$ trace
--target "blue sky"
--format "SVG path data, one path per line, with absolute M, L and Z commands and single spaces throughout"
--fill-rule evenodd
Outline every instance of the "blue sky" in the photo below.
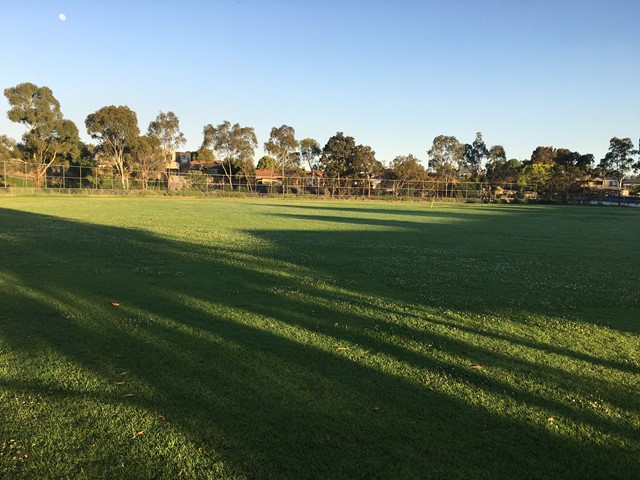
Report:
M 640 134 L 640 3 L 636 0 L 562 0 L 510 1 L 487 0 L 397 1 L 359 0 L 295 1 L 243 0 L 123 1 L 1 0 L 0 28 L 4 34 L 0 87 L 6 88 L 26 81 L 51 87 L 65 115 L 76 123 L 86 141 L 85 117 L 105 105 L 127 105 L 137 113 L 142 132 L 160 111 L 177 113 L 190 150 L 201 146 L 203 125 L 226 120 L 255 128 L 261 146 L 268 138 L 271 127 L 287 124 L 295 128 L 298 138 L 313 137 L 322 145 L 339 130 L 376 150 L 378 159 L 388 162 L 398 155 L 412 153 L 423 161 L 435 135 L 455 135 L 461 142 L 471 143 L 480 130 L 488 146 L 502 143 L 509 158 L 527 159 L 536 145 L 563 147 L 603 157 L 611 137 L 631 137 L 636 145 Z M 5 118 L 8 105 L 4 96 L 0 100 L 0 132 L 19 139 L 24 129 Z

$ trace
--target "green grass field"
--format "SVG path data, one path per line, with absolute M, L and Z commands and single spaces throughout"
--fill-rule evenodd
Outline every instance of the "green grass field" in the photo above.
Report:
M 640 478 L 640 209 L 595 207 L 446 205 L 321 201 L 137 198 L 0 197 L 0 479 L 290 478 L 407 479 Z

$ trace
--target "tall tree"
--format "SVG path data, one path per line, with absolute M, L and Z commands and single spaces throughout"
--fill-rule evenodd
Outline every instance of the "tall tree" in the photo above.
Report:
M 432 148 L 427 152 L 430 159 L 430 167 L 434 169 L 437 174 L 449 181 L 455 176 L 459 169 L 461 159 L 464 152 L 464 146 L 459 142 L 455 136 L 449 136 L 441 135 L 434 138 Z
M 130 167 L 127 162 L 127 155 L 140 134 L 136 113 L 126 106 L 106 106 L 87 116 L 85 123 L 88 132 L 94 140 L 98 140 L 100 153 L 111 159 L 121 180 L 122 188 L 129 189 L 129 173 Z
M 532 153 L 530 161 L 528 163 L 532 164 L 551 165 L 555 165 L 555 159 L 557 155 L 557 151 L 555 148 L 548 146 L 538 146 Z
M 360 145 L 355 145 L 355 139 L 350 136 L 345 136 L 342 132 L 338 132 L 329 139 L 323 150 L 320 159 L 320 164 L 326 177 L 337 179 L 337 185 L 340 190 L 345 184 L 344 179 L 361 179 L 366 181 L 365 188 L 370 194 L 371 186 L 371 179 L 377 174 L 382 171 L 382 164 L 375 157 L 375 153 L 370 146 Z
M 554 160 L 557 165 L 567 167 L 575 167 L 587 173 L 591 168 L 594 160 L 593 154 L 587 154 L 583 155 L 577 152 L 562 148 L 556 149 L 556 155 Z
M 264 145 L 265 151 L 275 157 L 279 164 L 281 169 L 283 182 L 284 181 L 286 172 L 290 167 L 295 165 L 299 161 L 295 153 L 300 143 L 295 138 L 295 132 L 294 128 L 283 124 L 281 127 L 273 127 L 270 134 L 270 139 Z
M 477 178 L 480 174 L 483 160 L 487 158 L 489 154 L 489 152 L 483 140 L 481 131 L 476 133 L 476 138 L 471 145 L 465 144 L 464 151 L 461 161 L 462 165 L 466 166 Z
M 515 183 L 517 181 L 519 173 L 522 168 L 522 165 L 520 161 L 516 159 L 510 159 L 508 162 L 503 156 L 499 156 L 487 163 L 487 168 L 486 177 L 489 182 Z
M 133 144 L 131 153 L 132 155 L 132 170 L 137 173 L 140 177 L 143 189 L 148 189 L 149 185 L 149 181 L 153 176 L 165 171 L 166 159 L 161 141 L 157 136 L 148 134 L 149 135 L 139 136 Z
M 354 174 L 354 178 L 367 179 L 379 173 L 382 169 L 382 164 L 375 158 L 375 151 L 369 146 L 359 144 L 354 148 L 352 156 L 352 166 Z
M 256 167 L 254 163 L 253 154 L 248 156 L 243 156 L 236 162 L 235 167 L 235 174 L 239 176 L 245 180 L 247 188 L 250 190 L 252 189 L 252 183 L 250 179 L 255 177 L 256 173 Z
M 352 156 L 356 145 L 353 137 L 344 135 L 343 132 L 338 132 L 328 140 L 323 149 L 320 161 L 325 177 L 338 179 L 348 177 L 353 174 Z
M 204 138 L 202 148 L 211 150 L 215 159 L 220 161 L 226 176 L 230 184 L 232 181 L 232 176 L 239 167 L 249 161 L 253 162 L 257 140 L 253 127 L 242 127 L 237 123 L 232 126 L 229 121 L 225 121 L 214 128 L 211 124 L 205 125 L 203 130 Z
M 494 145 L 489 149 L 488 156 L 488 161 L 491 162 L 498 160 L 501 160 L 506 161 L 506 153 L 504 147 L 501 145 Z
M 319 162 L 319 158 L 322 153 L 322 150 L 319 144 L 315 139 L 310 138 L 306 138 L 300 141 L 300 153 L 301 159 L 309 168 L 312 172 L 320 168 Z
M 397 194 L 397 191 L 402 189 L 411 182 L 418 182 L 426 180 L 426 172 L 424 167 L 420 164 L 418 159 L 413 154 L 406 155 L 396 156 L 392 162 L 390 170 L 390 178 L 394 181 L 393 186 L 394 194 Z
M 609 150 L 603 159 L 600 160 L 599 166 L 605 170 L 606 174 L 616 178 L 618 187 L 618 195 L 620 199 L 624 177 L 630 172 L 633 167 L 634 157 L 635 152 L 632 140 L 629 138 L 622 139 L 615 137 L 610 140 Z
M 154 121 L 150 122 L 148 129 L 148 134 L 159 139 L 161 148 L 165 163 L 172 161 L 172 154 L 187 142 L 184 134 L 180 131 L 179 124 L 179 119 L 172 111 L 166 113 L 160 112 Z
M 26 160 L 33 164 L 34 170 L 34 185 L 37 190 L 41 185 L 41 179 L 49 167 L 62 157 L 74 149 L 79 138 L 78 129 L 72 121 L 64 119 L 60 109 L 60 104 L 48 87 L 39 87 L 31 83 L 23 83 L 13 87 L 5 89 L 4 93 L 11 107 L 7 114 L 8 118 L 14 122 L 23 124 L 27 129 L 22 138 L 22 143 L 18 145 Z
M 369 146 L 361 145 L 357 145 L 352 152 L 352 166 L 354 179 L 356 178 L 364 180 L 367 194 L 369 197 L 371 194 L 371 179 L 382 171 L 382 164 L 375 157 L 375 151 Z

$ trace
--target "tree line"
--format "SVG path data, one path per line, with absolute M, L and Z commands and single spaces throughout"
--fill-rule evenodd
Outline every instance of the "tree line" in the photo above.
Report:
M 304 170 L 321 171 L 324 177 L 338 182 L 359 180 L 370 186 L 373 178 L 391 179 L 399 190 L 406 184 L 436 179 L 451 182 L 465 180 L 498 184 L 513 183 L 532 186 L 541 192 L 551 189 L 557 192 L 568 192 L 588 178 L 609 176 L 616 179 L 621 190 L 623 178 L 633 171 L 640 172 L 640 152 L 629 138 L 611 138 L 607 154 L 596 164 L 593 154 L 583 154 L 563 148 L 539 145 L 527 160 L 509 159 L 502 145 L 487 146 L 480 131 L 471 143 L 462 143 L 454 136 L 440 135 L 435 137 L 427 153 L 429 165 L 425 168 L 414 154 L 398 155 L 388 166 L 379 161 L 370 146 L 356 144 L 355 138 L 338 131 L 322 146 L 313 138 L 297 139 L 293 127 L 286 125 L 272 128 L 269 139 L 264 144 L 265 155 L 255 165 L 255 154 L 258 144 L 254 129 L 225 121 L 215 126 L 209 123 L 203 127 L 203 142 L 192 158 L 203 162 L 219 164 L 229 182 L 238 177 L 251 178 L 257 168 L 279 171 L 283 177 L 302 175 Z M 108 163 L 113 166 L 124 189 L 129 189 L 129 180 L 132 176 L 142 181 L 143 188 L 147 188 L 154 174 L 165 169 L 175 152 L 185 145 L 186 139 L 180 130 L 179 119 L 173 112 L 161 112 L 148 126 L 146 133 L 141 134 L 136 113 L 126 106 L 105 106 L 85 117 L 85 129 L 96 144 L 86 144 L 80 140 L 77 125 L 63 116 L 59 103 L 50 88 L 27 82 L 3 90 L 10 106 L 8 119 L 26 126 L 26 131 L 19 142 L 0 134 L 0 160 L 19 159 L 33 166 L 34 187 L 39 188 L 47 169 L 56 164 L 91 166 Z

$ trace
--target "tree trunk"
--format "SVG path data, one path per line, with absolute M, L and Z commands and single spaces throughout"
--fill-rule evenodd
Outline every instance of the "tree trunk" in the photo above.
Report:
M 35 169 L 34 174 L 34 187 L 36 191 L 40 191 L 41 187 L 41 173 L 40 168 L 38 165 Z

